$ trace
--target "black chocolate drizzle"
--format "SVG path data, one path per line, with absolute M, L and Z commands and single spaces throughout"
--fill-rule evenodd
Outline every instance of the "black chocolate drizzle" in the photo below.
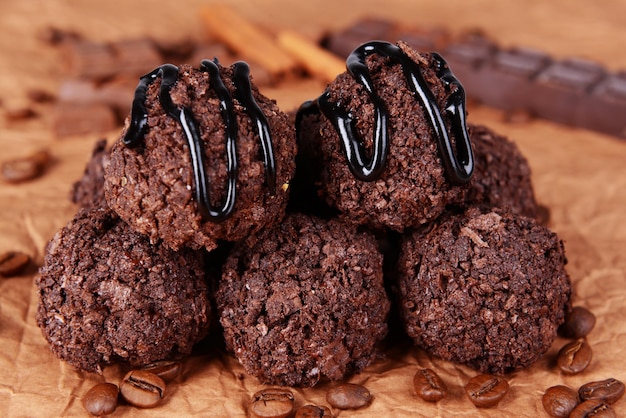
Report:
M 376 94 L 366 62 L 368 56 L 375 53 L 389 58 L 392 62 L 400 64 L 410 89 L 426 113 L 438 144 L 439 153 L 449 180 L 455 184 L 464 184 L 468 182 L 473 171 L 474 161 L 465 118 L 465 93 L 462 86 L 449 69 L 444 59 L 437 53 L 431 54 L 437 66 L 437 75 L 445 85 L 456 87 L 447 100 L 445 108 L 446 115 L 451 119 L 451 132 L 457 143 L 453 146 L 442 113 L 437 106 L 436 100 L 421 72 L 419 66 L 398 47 L 390 43 L 381 41 L 371 41 L 360 46 L 349 55 L 346 64 L 349 73 L 366 91 L 374 106 L 375 124 L 372 155 L 368 162 L 364 157 L 365 151 L 356 131 L 355 122 L 350 112 L 329 101 L 329 91 L 322 94 L 316 101 L 304 103 L 299 112 L 306 113 L 311 112 L 315 103 L 324 116 L 330 121 L 340 137 L 349 168 L 355 177 L 364 181 L 373 181 L 380 177 L 384 169 L 390 145 L 388 122 L 388 113 L 382 99 Z
M 209 73 L 209 84 L 217 95 L 220 102 L 220 110 L 225 126 L 227 169 L 227 183 L 226 196 L 221 207 L 214 207 L 209 200 L 209 180 L 205 168 L 205 153 L 199 125 L 190 109 L 184 106 L 179 107 L 173 103 L 170 93 L 171 88 L 175 85 L 178 79 L 178 67 L 166 63 L 140 78 L 132 105 L 130 125 L 122 140 L 127 147 L 135 147 L 141 143 L 148 129 L 148 114 L 145 103 L 149 85 L 160 76 L 162 80 L 159 92 L 159 101 L 165 112 L 171 117 L 177 120 L 184 132 L 189 149 L 192 164 L 198 209 L 203 219 L 220 222 L 232 215 L 236 200 L 237 158 L 236 140 L 238 135 L 238 129 L 233 100 L 220 75 L 217 61 L 202 60 L 200 69 Z M 261 143 L 266 174 L 266 182 L 274 194 L 276 180 L 274 155 L 268 121 L 252 95 L 248 64 L 241 62 L 233 64 L 235 95 L 256 127 Z

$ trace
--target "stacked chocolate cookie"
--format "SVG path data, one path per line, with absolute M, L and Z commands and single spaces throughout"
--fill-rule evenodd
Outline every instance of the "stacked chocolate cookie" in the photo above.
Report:
M 403 326 L 416 345 L 437 356 L 497 374 L 529 366 L 549 348 L 570 305 L 571 287 L 561 240 L 535 219 L 538 213 L 527 162 L 514 144 L 486 127 L 467 124 L 464 89 L 438 53 L 419 54 L 403 43 L 367 42 L 352 52 L 347 61 L 348 72 L 338 76 L 317 99 L 306 103 L 290 118 L 250 82 L 247 64 L 239 62 L 225 69 L 216 61 L 203 60 L 199 67 L 163 65 L 141 78 L 123 135 L 101 161 L 102 170 L 90 168 L 74 189 L 75 196 L 95 196 L 91 213 L 84 209 L 52 240 L 38 284 L 41 298 L 38 322 L 58 356 L 85 370 L 96 370 L 112 361 L 147 362 L 190 352 L 187 348 L 207 333 L 210 314 L 205 279 L 211 282 L 227 348 L 238 358 L 245 370 L 265 383 L 310 387 L 323 379 L 340 380 L 365 368 L 381 355 L 381 343 L 387 335 L 390 309 L 397 309 Z M 180 327 L 175 349 L 152 353 L 143 338 L 129 337 L 123 349 L 102 350 L 107 341 L 126 338 L 101 332 L 121 328 L 107 325 L 122 307 L 133 310 L 135 322 L 163 317 L 163 312 L 176 311 L 166 327 Z M 196 283 L 196 291 L 173 292 L 179 299 L 161 306 L 151 291 L 156 282 L 166 294 L 169 282 Z M 177 259 L 164 264 L 185 267 L 154 278 L 150 265 L 133 252 Z M 131 295 L 120 283 L 114 292 L 104 292 L 110 281 L 124 275 L 146 291 Z M 216 265 L 198 266 L 206 253 L 224 249 L 228 256 Z M 95 300 L 90 305 L 71 302 L 87 296 Z M 100 184 L 105 193 L 87 192 L 94 184 Z M 146 247 L 128 246 L 129 235 Z M 222 276 L 205 278 L 200 270 Z M 189 305 L 198 311 L 182 315 Z M 141 355 L 129 354 L 134 346 Z

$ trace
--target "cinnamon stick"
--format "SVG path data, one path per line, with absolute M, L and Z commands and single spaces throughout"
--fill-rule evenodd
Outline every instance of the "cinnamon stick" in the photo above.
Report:
M 337 56 L 322 48 L 315 43 L 297 33 L 290 31 L 283 31 L 278 34 L 277 39 L 279 46 L 288 53 L 303 67 L 313 76 L 327 82 L 334 80 L 337 75 L 345 71 L 346 67 L 345 62 L 337 57 Z
M 200 10 L 200 16 L 211 36 L 222 42 L 244 58 L 253 61 L 267 69 L 275 80 L 293 71 L 297 65 L 294 59 L 284 51 L 278 47 L 273 37 L 261 29 L 226 5 L 216 4 Z

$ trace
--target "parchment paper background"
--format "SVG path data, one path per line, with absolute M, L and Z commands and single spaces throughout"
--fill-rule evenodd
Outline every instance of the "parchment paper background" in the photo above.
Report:
M 546 416 L 541 405 L 541 395 L 548 386 L 563 384 L 576 388 L 585 382 L 613 377 L 626 382 L 626 222 L 626 141 L 538 120 L 520 123 L 505 123 L 501 111 L 472 105 L 469 117 L 470 122 L 486 124 L 516 141 L 531 163 L 538 200 L 551 208 L 551 226 L 564 240 L 569 261 L 568 268 L 576 290 L 574 303 L 591 309 L 597 316 L 597 325 L 587 339 L 594 351 L 593 363 L 582 375 L 564 376 L 553 367 L 554 355 L 566 341 L 558 339 L 546 357 L 530 369 L 508 376 L 512 390 L 495 410 L 477 410 L 463 395 L 463 384 L 477 372 L 429 357 L 405 345 L 390 349 L 387 360 L 374 365 L 350 381 L 365 384 L 375 396 L 371 406 L 361 411 L 336 412 L 336 416 L 513 417 Z M 626 69 L 626 3 L 615 1 L 529 0 L 516 2 L 447 0 L 443 2 L 390 0 L 386 2 L 370 1 L 258 1 L 233 0 L 228 2 L 244 15 L 270 29 L 293 29 L 314 39 L 326 31 L 347 26 L 363 16 L 380 16 L 423 27 L 443 27 L 454 32 L 479 27 L 504 46 L 525 46 L 540 49 L 556 58 L 575 56 L 595 60 L 610 70 Z M 55 92 L 64 75 L 58 51 L 36 39 L 39 32 L 49 26 L 76 31 L 95 41 L 108 41 L 149 35 L 161 39 L 202 39 L 206 36 L 196 11 L 211 1 L 154 1 L 0 0 L 0 113 L 28 105 L 27 91 L 37 88 Z M 92 385 L 104 379 L 118 383 L 121 371 L 116 367 L 106 369 L 104 377 L 80 372 L 53 357 L 34 320 L 36 297 L 33 284 L 36 267 L 20 276 L 0 279 L 0 417 L 70 417 L 87 416 L 79 400 Z M 29 253 L 40 266 L 45 242 L 71 218 L 76 208 L 66 199 L 72 182 L 81 175 L 98 134 L 58 140 L 50 129 L 50 107 L 42 106 L 41 117 L 23 121 L 0 120 L 0 160 L 21 157 L 38 148 L 50 148 L 54 161 L 42 178 L 19 185 L 0 183 L 0 252 L 18 250 Z M 138 417 L 245 416 L 249 396 L 263 386 L 247 375 L 234 359 L 211 351 L 188 360 L 183 376 L 171 385 L 162 406 L 147 411 L 121 405 L 112 416 Z M 436 405 L 426 404 L 414 395 L 411 381 L 417 367 L 433 367 L 450 386 L 450 395 Z M 324 86 L 318 81 L 291 81 L 262 91 L 287 111 L 320 93 Z M 298 406 L 309 402 L 325 404 L 326 385 L 295 392 Z M 614 407 L 619 416 L 626 416 L 626 400 L 622 399 Z M 117 139 L 118 131 L 106 135 L 109 140 Z

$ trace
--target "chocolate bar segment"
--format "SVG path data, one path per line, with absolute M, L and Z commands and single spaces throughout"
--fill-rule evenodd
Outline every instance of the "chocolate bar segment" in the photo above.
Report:
M 477 69 L 473 77 L 476 81 L 471 84 L 473 88 L 471 94 L 479 101 L 489 106 L 498 107 L 504 110 L 513 111 L 529 108 L 535 93 L 531 79 L 548 66 L 551 61 L 548 55 L 536 50 L 523 48 L 514 48 L 507 50 L 499 50 L 490 56 L 490 60 Z
M 619 137 L 626 138 L 626 71 L 614 74 L 610 74 L 600 82 L 596 84 L 582 104 L 579 109 L 578 121 L 581 127 Z
M 389 40 L 391 32 L 394 28 L 394 24 L 387 20 L 371 18 L 367 18 L 359 21 L 342 31 L 336 33 L 332 33 L 326 36 L 321 42 L 323 46 L 340 57 L 345 58 L 355 49 L 360 45 L 371 40 Z
M 598 82 L 606 76 L 605 70 L 601 66 L 589 61 L 578 59 L 568 59 L 562 61 L 554 62 L 534 78 L 532 85 L 532 99 L 528 105 L 528 110 L 532 113 L 541 117 L 556 122 L 580 127 L 580 115 L 585 106 L 585 102 L 589 97 L 589 93 Z
M 462 83 L 469 98 L 476 100 L 480 98 L 481 90 L 485 85 L 489 88 L 494 88 L 489 85 L 489 81 L 481 71 L 482 67 L 491 60 L 497 49 L 496 45 L 491 40 L 479 33 L 467 34 L 462 38 L 447 45 L 443 51 L 442 55 L 446 60 L 450 69 L 454 74 Z
M 520 112 L 560 123 L 626 138 L 626 71 L 611 73 L 600 64 L 575 57 L 557 61 L 542 51 L 522 47 L 504 48 L 479 31 L 466 32 L 453 37 L 444 30 L 401 27 L 387 20 L 367 20 L 356 22 L 353 26 L 326 36 L 323 45 L 338 55 L 345 57 L 361 43 L 374 39 L 380 39 L 395 42 L 401 39 L 406 41 L 415 49 L 422 52 L 437 51 L 445 58 L 452 72 L 462 83 L 469 99 L 512 113 Z

